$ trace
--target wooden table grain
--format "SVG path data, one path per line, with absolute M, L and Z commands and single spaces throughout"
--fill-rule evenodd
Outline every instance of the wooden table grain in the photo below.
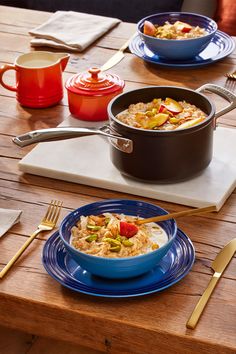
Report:
M 49 276 L 43 268 L 41 258 L 42 249 L 50 234 L 40 234 L 5 277 L 0 282 L 0 320 L 2 325 L 43 336 L 68 341 L 109 353 L 165 354 L 170 353 L 184 354 L 189 353 L 236 353 L 236 258 L 232 260 L 214 292 L 195 330 L 186 329 L 185 324 L 191 312 L 207 285 L 212 274 L 211 263 L 222 247 L 236 235 L 236 195 L 235 190 L 219 212 L 210 215 L 186 217 L 178 220 L 178 225 L 192 240 L 196 250 L 196 261 L 190 273 L 177 284 L 162 292 L 137 298 L 111 299 L 89 296 L 71 291 L 63 287 Z M 23 211 L 21 221 L 0 239 L 0 263 L 2 268 L 32 232 L 43 215 L 51 199 L 61 199 L 64 203 L 61 219 L 72 210 L 85 204 L 107 198 L 141 198 L 117 192 L 21 173 L 18 169 L 18 161 L 29 152 L 32 147 L 21 149 L 12 143 L 12 137 L 34 129 L 56 127 L 69 113 L 66 92 L 62 101 L 57 106 L 39 110 L 24 108 L 17 104 L 14 92 L 8 91 L 0 86 L 0 155 L 0 207 L 19 209 Z M 125 57 L 112 71 L 124 79 L 126 83 L 125 90 L 151 85 L 173 85 L 189 87 L 194 89 L 207 82 L 226 86 L 225 73 L 233 71 L 236 65 L 236 56 L 235 52 L 221 61 L 207 67 L 188 69 L 174 69 L 147 64 L 127 51 Z M 12 63 L 18 55 L 32 50 L 28 31 L 48 19 L 50 13 L 0 6 L 0 64 Z M 63 76 L 64 81 L 74 73 L 86 70 L 92 66 L 101 66 L 135 31 L 135 24 L 121 23 L 115 28 L 82 53 L 71 55 L 70 62 Z M 160 204 L 170 212 L 185 210 L 185 206 L 144 198 L 140 199 Z M 220 125 L 236 127 L 235 110 L 220 119 Z M 8 73 L 8 81 L 13 81 L 15 73 Z M 217 97 L 217 106 L 221 107 L 223 102 Z

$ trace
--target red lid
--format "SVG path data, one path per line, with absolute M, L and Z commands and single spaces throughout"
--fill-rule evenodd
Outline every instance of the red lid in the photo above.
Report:
M 117 75 L 115 75 L 108 73 L 101 72 L 100 68 L 93 67 L 88 70 L 88 72 L 83 72 L 75 75 L 68 79 L 65 86 L 68 90 L 76 94 L 89 95 L 95 96 L 98 95 L 106 95 L 114 92 L 119 91 L 124 88 L 124 81 L 120 79 Z

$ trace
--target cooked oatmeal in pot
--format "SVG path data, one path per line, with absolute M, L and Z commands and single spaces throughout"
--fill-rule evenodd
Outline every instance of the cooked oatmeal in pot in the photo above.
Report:
M 124 214 L 104 213 L 97 216 L 93 215 L 87 216 L 81 216 L 79 221 L 77 223 L 71 230 L 71 238 L 70 242 L 73 247 L 84 253 L 101 257 L 117 258 L 126 257 L 130 257 L 145 254 L 161 247 L 168 241 L 168 237 L 164 229 L 155 223 L 150 223 L 138 226 L 135 225 L 135 221 L 138 217 L 124 215 Z
M 136 128 L 152 130 L 173 130 L 184 129 L 189 128 L 201 122 L 206 119 L 207 116 L 208 115 L 194 105 L 189 103 L 185 101 L 176 101 L 168 97 L 164 100 L 160 98 L 155 98 L 150 102 L 146 103 L 140 102 L 135 104 L 131 104 L 128 108 L 117 115 L 116 118 L 122 122 L 128 125 Z

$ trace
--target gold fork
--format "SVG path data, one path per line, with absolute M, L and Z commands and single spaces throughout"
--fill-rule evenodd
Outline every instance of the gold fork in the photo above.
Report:
M 225 76 L 230 79 L 236 80 L 236 71 L 232 72 L 234 73 L 227 73 Z
M 225 88 L 233 93 L 234 93 L 236 86 L 236 76 L 235 74 L 235 79 L 233 79 L 227 78 L 227 79 L 224 86 Z
M 52 200 L 48 207 L 48 208 L 45 215 L 42 219 L 40 223 L 37 228 L 27 240 L 23 245 L 11 259 L 2 270 L 0 273 L 0 278 L 4 278 L 3 277 L 8 271 L 16 261 L 23 253 L 25 250 L 40 232 L 47 231 L 49 231 L 55 228 L 57 222 L 59 217 L 62 205 L 61 201 Z

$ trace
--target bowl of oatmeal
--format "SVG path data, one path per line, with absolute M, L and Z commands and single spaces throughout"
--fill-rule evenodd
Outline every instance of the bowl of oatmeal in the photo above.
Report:
M 150 271 L 167 253 L 175 239 L 177 230 L 177 226 L 175 220 L 171 219 L 158 223 L 151 223 L 138 225 L 134 222 L 141 218 L 146 218 L 167 213 L 165 210 L 156 205 L 140 201 L 123 199 L 109 200 L 92 203 L 81 207 L 72 212 L 65 217 L 60 226 L 59 234 L 67 251 L 74 260 L 84 269 L 94 275 L 112 279 L 127 278 L 138 276 Z
M 138 22 L 137 26 L 138 32 L 145 44 L 147 48 L 160 57 L 166 60 L 187 60 L 196 56 L 202 51 L 203 51 L 210 42 L 217 30 L 217 25 L 215 21 L 205 16 L 197 14 L 184 12 L 177 12 L 175 13 L 170 12 L 166 13 L 161 13 L 152 15 L 144 18 Z

